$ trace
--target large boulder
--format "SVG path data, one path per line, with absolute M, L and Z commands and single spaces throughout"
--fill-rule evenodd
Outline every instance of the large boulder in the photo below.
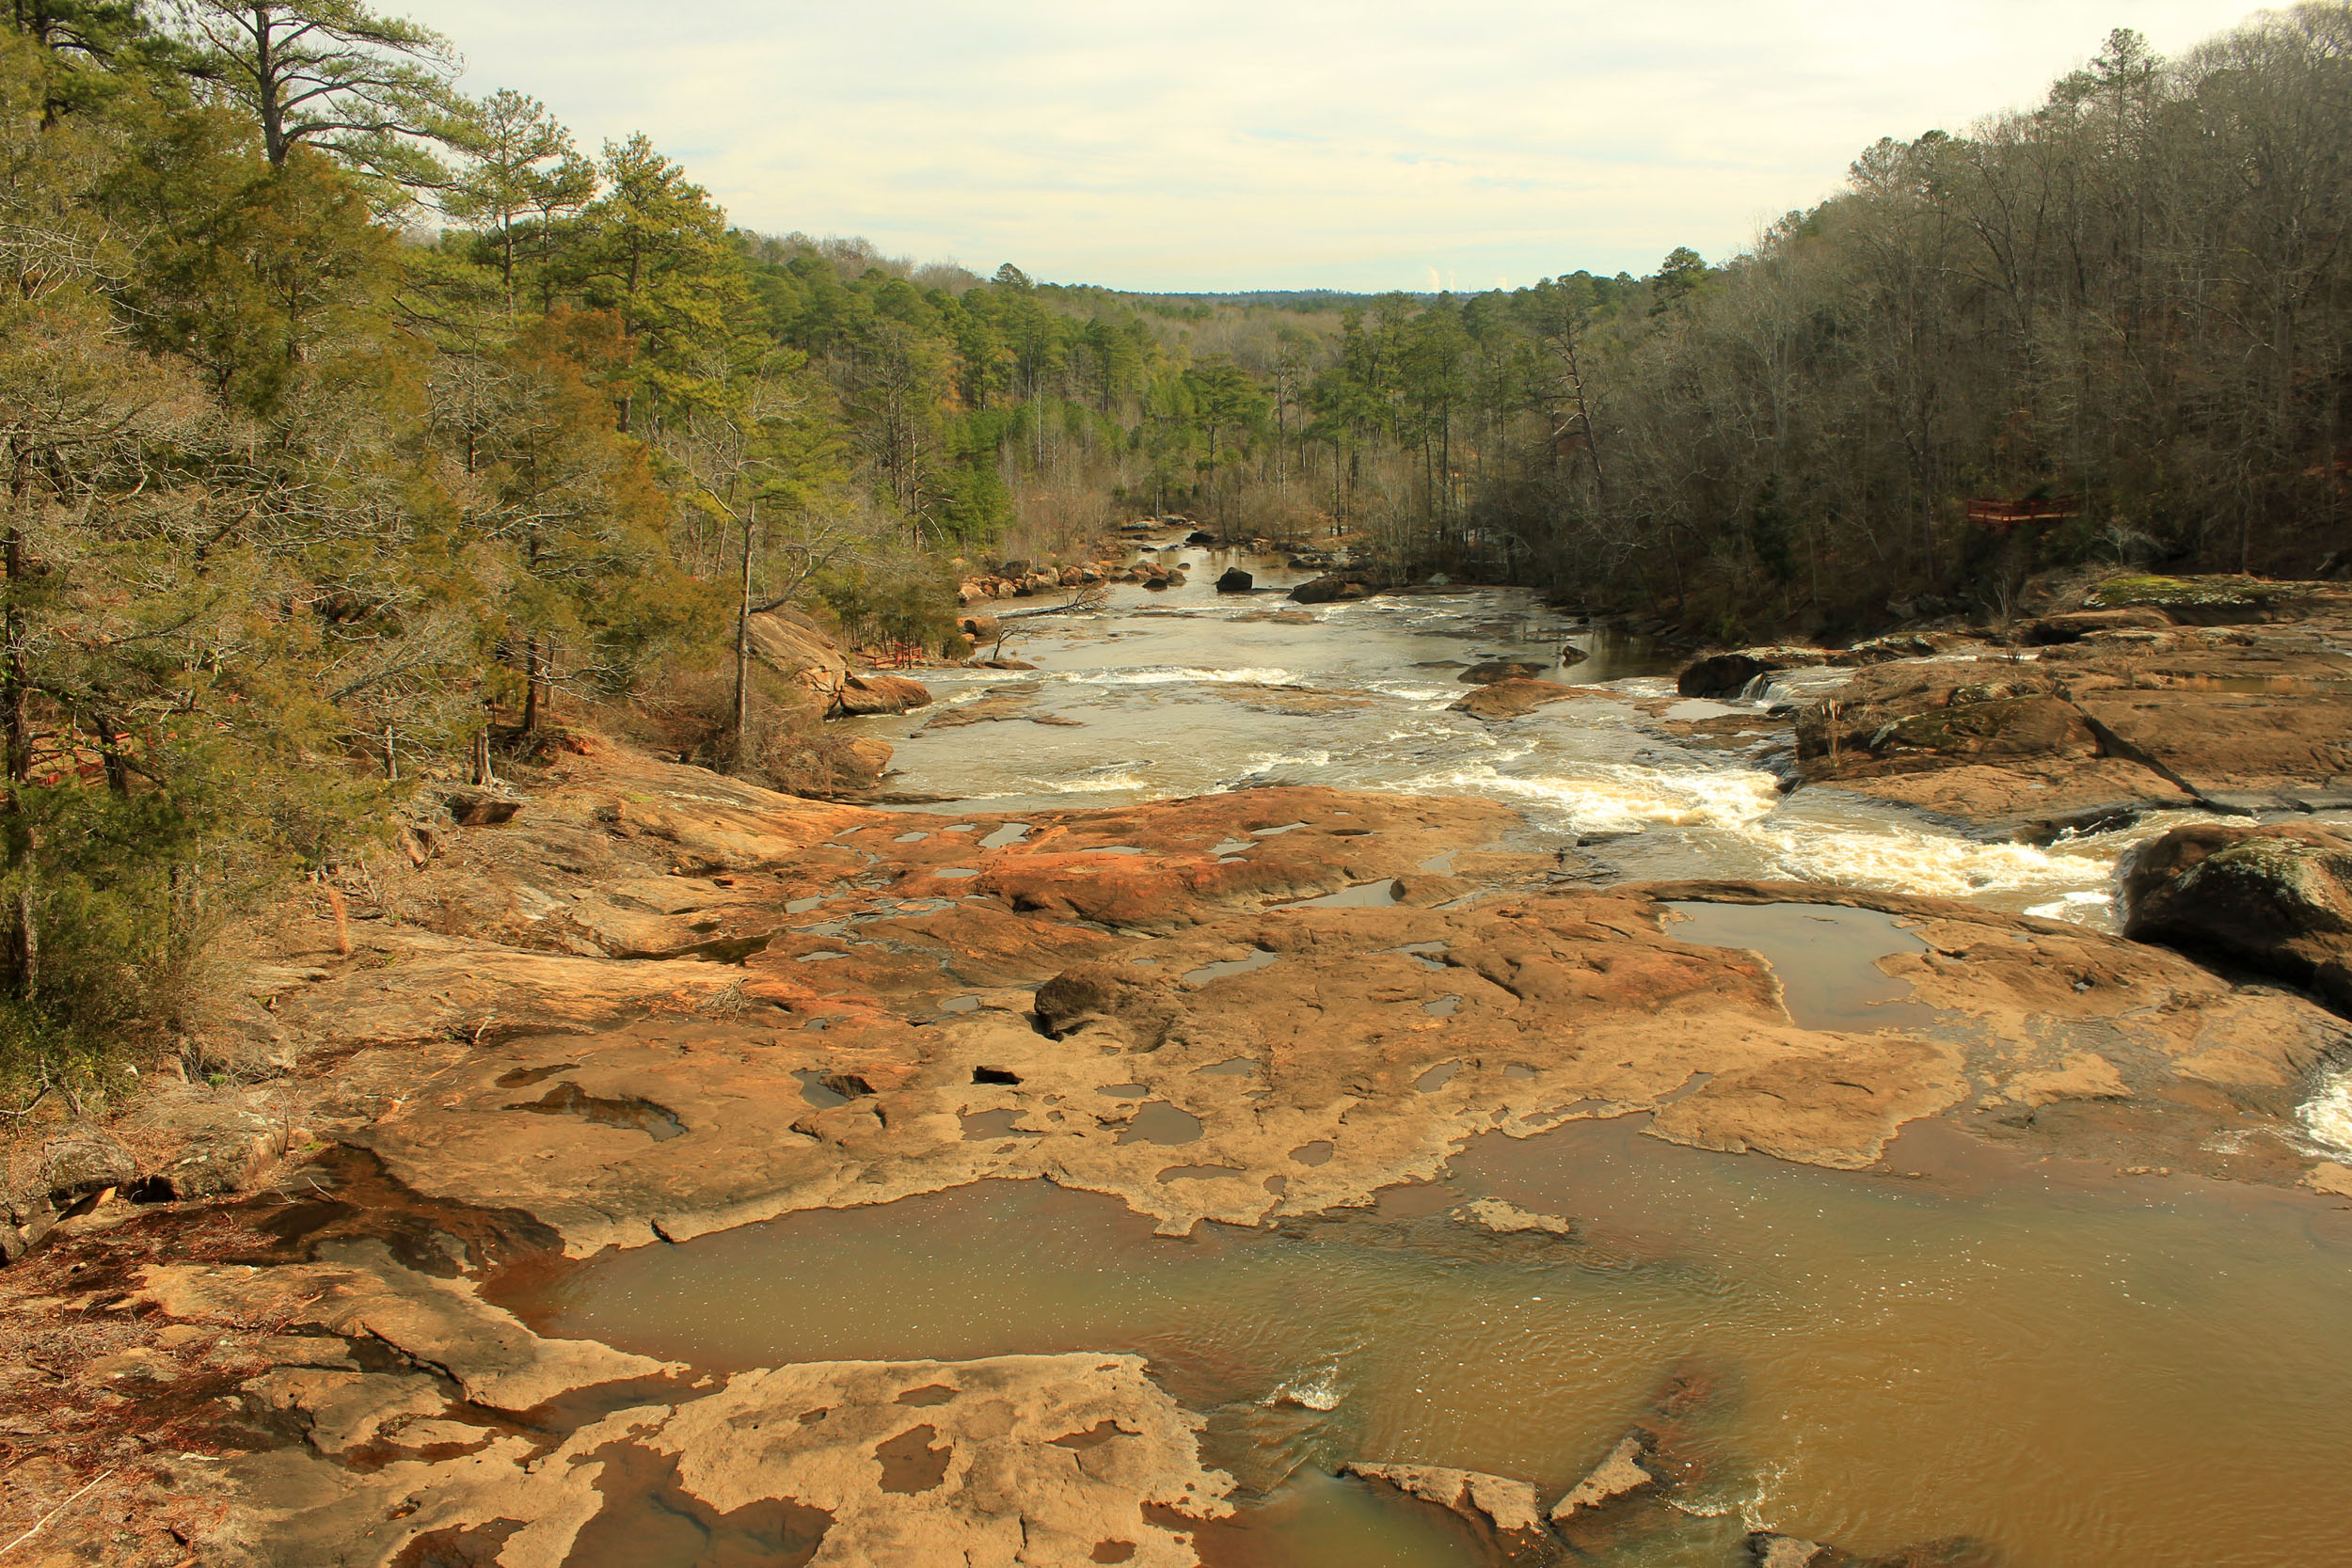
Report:
M 1306 604 L 1319 604 L 1359 599 L 1370 596 L 1371 590 L 1363 584 L 1337 575 L 1327 575 L 1295 586 L 1287 596 L 1294 601 Z
M 1249 571 L 1232 566 L 1220 575 L 1215 584 L 1216 591 L 1221 594 L 1238 594 L 1250 592 L 1254 585 L 1254 577 Z
M 851 736 L 836 757 L 834 769 L 838 787 L 861 790 L 877 787 L 889 768 L 896 751 L 888 742 L 867 736 Z
M 902 677 L 880 674 L 851 675 L 846 677 L 835 694 L 836 708 L 842 716 L 856 717 L 901 713 L 929 705 L 932 701 L 930 690 L 915 681 Z
M 1692 662 L 1677 675 L 1677 694 L 1687 698 L 1726 699 L 1740 697 L 1756 678 L 1788 670 L 1838 662 L 1838 656 L 1828 650 L 1788 647 L 1756 647 L 1712 654 Z
M 2131 939 L 2232 959 L 2309 988 L 2339 1010 L 2352 1014 L 2352 838 L 2313 824 L 2197 824 L 2177 828 L 2144 847 L 2129 861 L 2121 883 L 2125 935 Z
M 1904 661 L 1870 665 L 1858 670 L 1845 686 L 1807 706 L 1797 719 L 1799 758 L 1808 763 L 1835 757 L 1841 767 L 1870 759 L 1962 760 L 1994 751 L 2007 756 L 2058 750 L 2091 755 L 2097 747 L 2077 715 L 2054 712 L 2056 681 L 2036 664 L 1927 663 Z
M 187 1200 L 252 1191 L 275 1167 L 287 1149 L 291 1129 L 252 1109 L 233 1103 L 192 1101 L 157 1114 L 158 1132 L 180 1138 L 175 1152 L 143 1175 L 132 1196 L 142 1201 Z
M 78 1127 L 48 1141 L 42 1148 L 39 1189 L 59 1210 L 106 1189 L 128 1184 L 137 1174 L 137 1160 L 129 1148 L 112 1134 L 94 1127 Z
M 13 1192 L 0 1189 L 0 1264 L 12 1263 L 41 1240 L 57 1222 L 78 1205 L 133 1181 L 136 1172 L 136 1156 L 116 1137 L 99 1128 L 73 1127 L 44 1144 L 34 1180 Z
M 854 673 L 850 659 L 811 619 L 793 610 L 781 610 L 753 614 L 748 625 L 753 657 L 795 685 L 829 697 Z

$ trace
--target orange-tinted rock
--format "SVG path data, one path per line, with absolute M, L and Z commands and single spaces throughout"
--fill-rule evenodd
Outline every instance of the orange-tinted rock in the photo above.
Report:
M 1486 684 L 1450 705 L 1450 710 L 1463 712 L 1482 721 L 1496 721 L 1522 717 L 1545 705 L 1575 696 L 1610 694 L 1534 678 L 1507 677 Z
M 866 716 L 900 713 L 929 705 L 932 699 L 928 689 L 912 679 L 882 674 L 856 675 L 846 676 L 835 693 L 836 709 L 845 716 Z

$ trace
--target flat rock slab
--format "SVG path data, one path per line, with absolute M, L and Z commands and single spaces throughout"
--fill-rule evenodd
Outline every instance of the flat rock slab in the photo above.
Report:
M 959 952 L 960 910 L 913 917 L 893 950 L 794 969 L 846 980 L 842 992 L 765 992 L 756 964 L 743 989 L 759 1025 L 683 1019 L 457 1055 L 392 1117 L 350 1136 L 421 1194 L 535 1215 L 574 1253 L 678 1239 L 803 1209 L 880 1202 L 992 1178 L 1037 1178 L 1115 1196 L 1170 1233 L 1362 1203 L 1383 1186 L 1433 1177 L 1468 1138 L 1492 1131 L 1526 1137 L 1574 1118 L 1649 1113 L 1651 1134 L 1699 1147 L 1852 1169 L 1873 1164 L 1903 1124 L 1922 1117 L 2033 1110 L 2065 1101 L 2151 1106 L 2186 1097 L 2211 1117 L 2216 1085 L 2245 1116 L 2287 1117 L 2307 1065 L 2337 1048 L 2342 1022 L 2288 992 L 2238 990 L 2184 958 L 2073 927 L 1950 902 L 1786 884 L 1707 883 L 1485 901 L 1460 908 L 1311 908 L 1199 923 L 1148 941 L 1070 928 L 1084 946 L 999 947 L 999 975 L 1032 965 L 1035 1013 L 981 1006 L 913 1022 L 890 999 Z M 1928 1031 L 1833 1032 L 1796 1026 L 1758 954 L 1677 939 L 1663 905 L 1686 897 L 1852 904 L 1907 917 L 1927 947 L 1878 962 L 1949 1022 Z M 552 1091 L 564 1105 L 653 1106 L 680 1131 L 547 1112 Z
M 2082 696 L 2076 703 L 2107 751 L 2146 764 L 2204 800 L 2250 810 L 2257 800 L 2295 809 L 2301 794 L 2352 792 L 2352 696 L 2311 694 L 2281 695 L 2186 690 L 2106 692 Z
M 1505 1532 L 1540 1532 L 1544 1521 L 1532 1482 L 1473 1471 L 1415 1464 L 1351 1462 L 1342 1466 L 1340 1473 L 1389 1485 L 1407 1496 L 1445 1508 L 1481 1526 Z
M 471 1281 L 424 1275 L 394 1263 L 378 1243 L 367 1243 L 352 1260 L 259 1268 L 224 1264 L 150 1267 L 136 1294 L 172 1318 L 318 1327 L 351 1339 L 373 1339 L 450 1376 L 467 1400 L 491 1409 L 521 1413 L 580 1387 L 669 1373 L 676 1367 L 590 1341 L 543 1339 L 504 1310 L 482 1301 Z
M 886 1563 L 1061 1568 L 1115 1560 L 1159 1568 L 1198 1568 L 1185 1520 L 1225 1516 L 1232 1478 L 1200 1465 L 1197 1435 L 1200 1424 L 1149 1380 L 1138 1355 L 1085 1354 L 1000 1356 L 967 1362 L 820 1362 L 739 1373 L 698 1396 L 634 1404 L 542 1443 L 495 1428 L 438 1420 L 400 1438 L 471 1439 L 465 1453 L 350 1469 L 297 1448 L 248 1455 L 230 1469 L 235 1502 L 252 1519 L 253 1561 L 274 1568 L 389 1568 L 494 1542 L 500 1568 L 560 1568 L 592 1530 L 609 1552 L 629 1527 L 598 1520 L 611 1508 L 624 1522 L 634 1498 L 666 1486 L 664 1507 L 719 1521 L 757 1517 L 814 1546 L 811 1568 L 863 1568 Z M 333 1374 L 344 1402 L 390 1402 L 409 1380 L 398 1374 Z
M 2189 809 L 2199 804 L 2197 797 L 2149 767 L 2119 758 L 2028 758 L 2006 765 L 1969 763 L 1933 770 L 1837 778 L 1821 785 L 1911 808 L 1957 822 L 1983 837 L 2046 843 L 2067 831 L 2086 832 L 2124 824 L 2153 811 Z

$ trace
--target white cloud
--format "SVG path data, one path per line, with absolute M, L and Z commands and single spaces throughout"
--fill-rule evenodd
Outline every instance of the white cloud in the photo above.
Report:
M 760 230 L 865 234 L 893 253 L 960 257 L 982 272 L 1008 259 L 1041 277 L 1150 289 L 1274 286 L 1416 287 L 1435 277 L 1533 278 L 1576 268 L 1645 271 L 1677 243 L 1717 257 L 1747 242 L 1761 223 L 1833 192 L 1851 158 L 1876 136 L 1960 128 L 1982 112 L 2030 102 L 2122 23 L 2177 51 L 2249 14 L 2240 0 L 1954 0 L 1896 8 L 1852 0 L 1712 0 L 1645 8 L 1539 0 L 1461 0 L 1441 8 L 1358 0 L 860 0 L 849 5 L 714 0 L 651 8 L 637 0 L 386 0 L 452 36 L 470 58 L 469 89 L 514 87 L 544 99 L 587 148 L 642 128 L 711 189 L 739 223 Z

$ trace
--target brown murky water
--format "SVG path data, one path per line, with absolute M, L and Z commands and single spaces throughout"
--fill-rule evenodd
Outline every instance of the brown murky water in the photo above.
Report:
M 1642 1413 L 1663 1377 L 1694 1368 L 1721 1391 L 1695 1424 L 1707 1471 L 1650 1535 L 1619 1549 L 1624 1563 L 1724 1565 L 1743 1530 L 1769 1526 L 1870 1553 L 1961 1535 L 2038 1568 L 2352 1562 L 2352 1213 L 2308 1196 L 2010 1164 L 1938 1129 L 1906 1135 L 1889 1164 L 1918 1178 L 1836 1173 L 1665 1146 L 1627 1120 L 1473 1145 L 1443 1187 L 1406 1190 L 1376 1211 L 1254 1231 L 1214 1227 L 1171 1242 L 1112 1200 L 1036 1182 L 996 1182 L 858 1211 L 818 1212 L 594 1261 L 523 1307 L 542 1329 L 721 1369 L 831 1357 L 954 1357 L 1087 1348 L 1139 1350 L 1176 1396 L 1211 1415 L 1211 1456 L 1243 1480 L 1253 1507 L 1208 1544 L 1227 1560 L 1292 1567 L 1465 1561 L 1450 1524 L 1329 1475 L 1346 1459 L 1415 1460 L 1527 1477 L 1551 1495 L 1569 1487 Z M 1452 1215 L 1456 1202 L 1490 1196 L 1575 1222 L 1574 1239 L 1493 1236 Z

